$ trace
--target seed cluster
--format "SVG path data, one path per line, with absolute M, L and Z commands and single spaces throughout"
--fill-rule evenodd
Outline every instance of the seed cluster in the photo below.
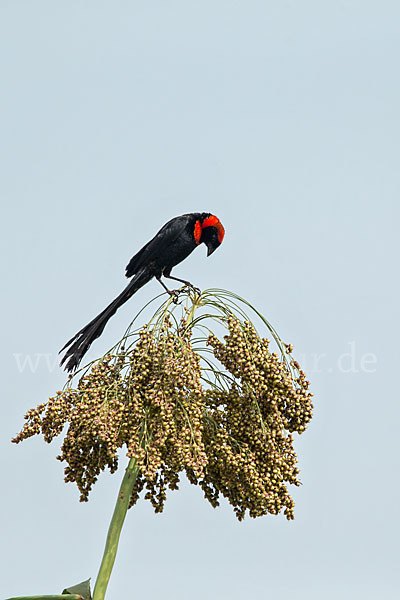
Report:
M 192 350 L 189 331 L 172 332 L 170 323 L 167 319 L 158 336 L 146 328 L 140 331 L 138 341 L 133 350 L 119 355 L 116 360 L 110 355 L 94 364 L 89 373 L 81 378 L 76 389 L 68 388 L 26 414 L 26 425 L 13 441 L 17 443 L 35 434 L 42 433 L 46 442 L 50 442 L 70 423 L 58 459 L 66 462 L 65 481 L 76 483 L 81 493 L 81 500 L 85 501 L 100 472 L 107 466 L 113 473 L 118 467 L 117 450 L 125 445 L 128 457 L 135 457 L 140 468 L 132 503 L 142 488 L 147 485 L 147 498 L 151 500 L 157 511 L 163 510 L 166 486 L 176 489 L 181 471 L 188 470 L 196 476 L 201 474 L 207 461 L 202 436 L 202 424 L 205 407 L 205 394 L 200 382 L 201 373 L 199 356 Z
M 107 466 L 113 473 L 118 467 L 118 449 L 126 447 L 128 456 L 136 459 L 140 468 L 131 499 L 131 505 L 135 504 L 143 489 L 157 512 L 163 511 L 167 488 L 177 490 L 181 473 L 185 473 L 191 483 L 200 485 L 211 504 L 217 507 L 220 495 L 227 498 L 241 520 L 247 511 L 253 517 L 283 511 L 288 519 L 293 519 L 293 501 L 287 490 L 286 483 L 298 485 L 297 458 L 293 448 L 293 432 L 301 433 L 312 416 L 311 396 L 304 373 L 298 370 L 294 381 L 285 361 L 280 361 L 277 354 L 270 353 L 268 340 L 260 338 L 252 325 L 230 314 L 227 323 L 229 331 L 222 342 L 212 333 L 207 342 L 220 365 L 215 370 L 228 385 L 203 385 L 203 363 L 191 340 L 192 330 L 183 319 L 179 324 L 166 317 L 161 328 L 142 328 L 134 347 L 100 359 L 81 378 L 76 388 L 69 387 L 59 392 L 46 403 L 28 411 L 23 429 L 12 441 L 17 443 L 35 434 L 42 434 L 46 442 L 50 442 L 68 426 L 58 459 L 66 463 L 65 481 L 76 483 L 85 502 L 98 476 Z
M 241 323 L 231 315 L 228 320 L 229 334 L 222 343 L 212 334 L 207 342 L 213 348 L 214 354 L 230 374 L 235 378 L 227 392 L 216 390 L 210 396 L 207 424 L 204 435 L 206 442 L 208 461 L 206 474 L 201 484 L 206 496 L 213 505 L 217 504 L 220 492 L 232 504 L 239 520 L 243 519 L 247 509 L 252 518 L 269 513 L 277 514 L 283 509 L 287 518 L 292 520 L 294 503 L 287 490 L 286 483 L 299 485 L 297 463 L 291 432 L 303 432 L 312 416 L 311 394 L 307 391 L 309 383 L 305 379 L 305 374 L 300 370 L 294 383 L 285 362 L 280 361 L 276 353 L 269 353 L 269 340 L 260 338 L 250 322 Z

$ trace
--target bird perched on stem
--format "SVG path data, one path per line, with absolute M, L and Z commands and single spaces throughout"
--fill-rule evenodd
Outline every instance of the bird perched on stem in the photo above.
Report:
M 203 243 L 208 247 L 207 256 L 211 255 L 222 242 L 224 237 L 224 228 L 217 217 L 209 213 L 189 213 L 174 218 L 167 222 L 154 237 L 136 254 L 132 258 L 126 268 L 126 276 L 132 278 L 124 290 L 98 315 L 67 342 L 60 352 L 67 349 L 61 361 L 61 365 L 65 363 L 65 369 L 70 372 L 76 369 L 93 341 L 101 335 L 109 319 L 129 298 L 154 277 L 158 280 L 167 292 L 177 300 L 178 290 L 169 290 L 161 278 L 162 276 L 169 279 L 175 280 L 195 289 L 193 285 L 188 281 L 171 276 L 172 268 L 181 262 L 198 246 Z

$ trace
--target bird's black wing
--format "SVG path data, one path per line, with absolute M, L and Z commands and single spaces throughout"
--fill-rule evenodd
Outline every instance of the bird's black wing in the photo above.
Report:
M 147 265 L 153 260 L 161 256 L 163 252 L 167 248 L 182 234 L 184 230 L 193 218 L 190 213 L 174 218 L 167 222 L 151 240 L 136 254 L 132 257 L 126 268 L 126 277 L 130 277 L 136 273 L 142 267 Z

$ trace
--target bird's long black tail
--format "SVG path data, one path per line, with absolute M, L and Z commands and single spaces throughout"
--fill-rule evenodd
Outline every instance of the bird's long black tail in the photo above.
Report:
M 63 365 L 66 361 L 65 370 L 69 372 L 74 371 L 79 365 L 83 357 L 94 340 L 100 336 L 104 329 L 108 321 L 115 313 L 129 298 L 152 278 L 153 274 L 149 273 L 148 269 L 143 269 L 133 277 L 125 289 L 98 315 L 89 323 L 70 339 L 60 351 L 60 353 L 67 348 L 68 348 L 61 361 L 60 365 Z

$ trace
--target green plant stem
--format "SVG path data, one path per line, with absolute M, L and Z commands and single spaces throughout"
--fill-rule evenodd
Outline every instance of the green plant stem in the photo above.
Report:
M 191 296 L 192 302 L 192 306 L 186 319 L 186 326 L 191 325 L 194 319 L 195 310 L 201 306 L 202 306 L 201 293 L 199 297 L 196 293 L 193 298 L 193 296 Z
M 109 528 L 103 557 L 93 593 L 93 600 L 104 600 L 106 591 L 117 552 L 120 534 L 124 521 L 133 489 L 139 470 L 136 459 L 131 458 L 122 481 L 112 519 Z M 200 297 L 195 296 L 186 324 L 190 324 L 193 320 L 195 311 L 201 304 Z
M 49 594 L 42 596 L 17 596 L 14 598 L 7 598 L 7 600 L 83 600 L 83 596 L 79 594 Z
M 139 470 L 136 459 L 131 458 L 122 481 L 114 511 L 108 532 L 103 557 L 96 582 L 93 594 L 93 600 L 103 600 L 105 596 L 106 591 L 118 548 L 120 534 L 125 518 L 132 492 Z

